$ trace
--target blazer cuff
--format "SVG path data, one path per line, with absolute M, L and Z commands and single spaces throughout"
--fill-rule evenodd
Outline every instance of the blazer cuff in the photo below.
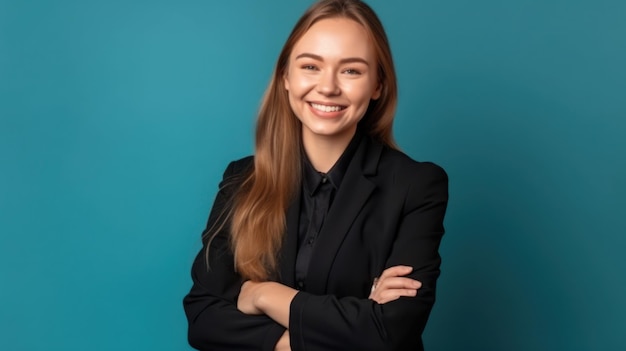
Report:
M 290 335 L 290 344 L 292 351 L 300 351 L 305 350 L 302 323 L 304 308 L 307 301 L 311 296 L 311 294 L 300 291 L 294 296 L 290 305 L 289 329 Z
M 282 326 L 276 323 L 269 328 L 267 332 L 263 341 L 262 350 L 265 351 L 274 351 L 278 341 L 282 336 L 286 329 Z

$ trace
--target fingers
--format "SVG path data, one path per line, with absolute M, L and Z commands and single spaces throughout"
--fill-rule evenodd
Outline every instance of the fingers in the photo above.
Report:
M 376 301 L 379 304 L 384 304 L 398 299 L 401 297 L 415 297 L 418 293 L 418 289 L 406 289 L 402 288 L 392 289 L 379 289 L 377 288 L 370 294 L 369 299 Z
M 422 284 L 418 281 L 410 278 L 402 277 L 391 277 L 384 279 L 380 279 L 375 286 L 375 290 L 378 289 L 417 289 L 421 288 Z
M 417 289 L 388 289 L 390 290 L 385 290 L 379 293 L 376 300 L 380 304 L 381 304 L 396 300 L 402 297 L 416 297 L 418 292 Z
M 370 294 L 370 298 L 384 296 L 388 298 L 396 296 L 396 298 L 403 296 L 415 296 L 418 289 L 422 286 L 421 282 L 413 279 L 401 277 L 393 277 L 391 278 L 387 278 L 379 281 L 373 286 Z
M 410 266 L 398 265 L 399 266 L 395 266 L 385 269 L 379 278 L 379 280 L 382 280 L 386 278 L 391 277 L 404 276 L 411 273 L 414 269 Z
M 405 277 L 413 271 L 413 267 L 399 265 L 385 269 L 379 278 L 374 279 L 374 283 L 369 298 L 380 304 L 382 304 L 399 299 L 401 297 L 413 297 L 417 295 L 417 290 L 423 285 L 418 280 Z

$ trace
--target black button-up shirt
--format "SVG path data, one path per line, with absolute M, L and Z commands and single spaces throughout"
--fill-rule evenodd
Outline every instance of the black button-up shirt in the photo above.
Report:
M 295 274 L 297 288 L 304 291 L 309 264 L 316 264 L 310 262 L 314 248 L 324 223 L 327 214 L 332 204 L 334 197 L 340 186 L 347 169 L 361 138 L 358 130 L 342 155 L 328 173 L 324 173 L 316 171 L 303 151 L 303 170 L 299 224 L 298 251 L 296 259 Z

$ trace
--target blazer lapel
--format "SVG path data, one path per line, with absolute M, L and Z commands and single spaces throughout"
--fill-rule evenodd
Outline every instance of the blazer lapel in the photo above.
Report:
M 312 256 L 306 281 L 307 291 L 316 294 L 321 294 L 325 293 L 328 275 L 338 251 L 353 222 L 374 190 L 376 186 L 365 176 L 375 174 L 382 147 L 382 145 L 369 142 L 369 138 L 365 135 L 348 168 L 321 230 Z

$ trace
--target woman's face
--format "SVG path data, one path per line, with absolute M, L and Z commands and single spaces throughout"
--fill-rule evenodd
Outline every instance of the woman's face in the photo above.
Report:
M 366 112 L 371 99 L 378 99 L 380 95 L 380 85 L 377 79 L 377 64 L 374 49 L 364 28 L 356 22 L 346 18 L 334 18 L 317 21 L 296 43 L 290 55 L 288 68 L 284 81 L 291 107 L 303 126 L 303 141 L 326 140 L 342 142 L 348 142 L 355 133 L 357 125 Z

